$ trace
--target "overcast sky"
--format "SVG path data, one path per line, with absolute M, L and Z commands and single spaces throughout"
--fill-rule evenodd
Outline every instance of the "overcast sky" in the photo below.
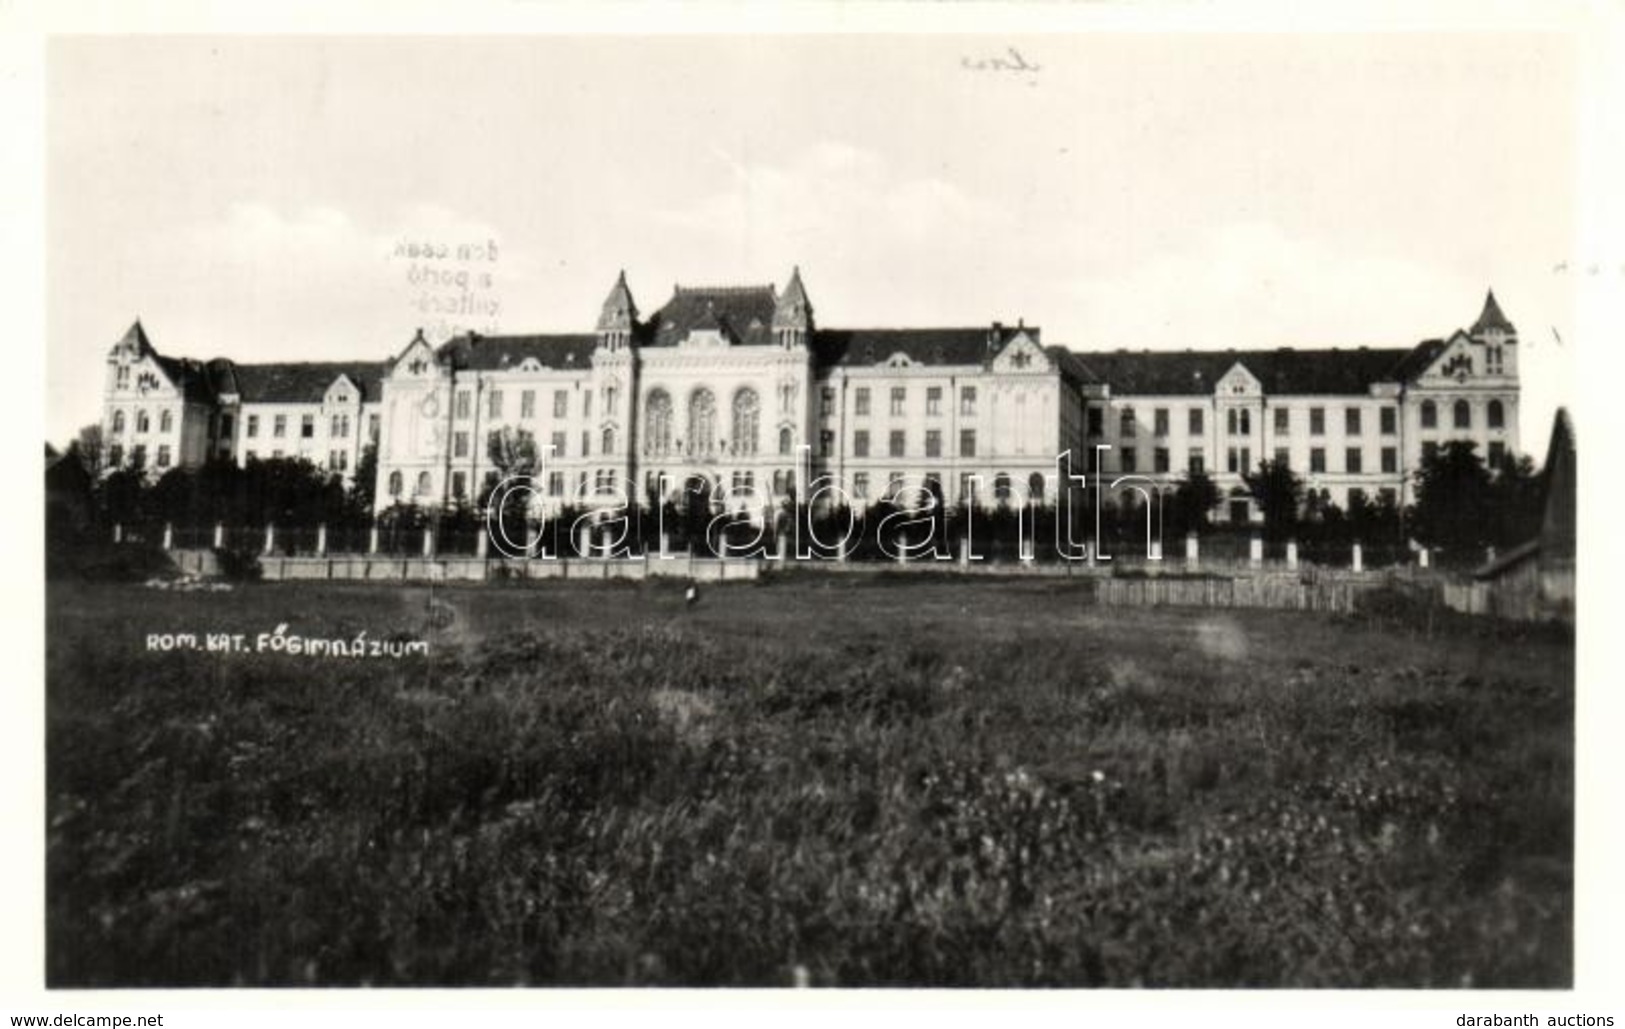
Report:
M 163 353 L 244 360 L 380 359 L 400 349 L 418 325 L 508 331 L 587 331 L 620 268 L 646 314 L 681 284 L 783 283 L 798 263 L 822 325 L 1040 324 L 1046 341 L 1078 349 L 1405 345 L 1471 324 L 1490 285 L 1524 339 L 1524 448 L 1542 457 L 1552 408 L 1571 401 L 1578 69 L 1567 38 L 1535 35 L 1098 35 L 1022 37 L 803 36 L 502 38 L 60 38 L 50 43 L 48 71 L 48 436 L 59 443 L 98 417 L 105 353 L 138 315 Z M 399 243 L 480 244 L 495 240 L 495 260 L 428 262 L 439 271 L 469 271 L 482 315 L 450 319 L 427 312 Z M 1025 68 L 976 70 L 991 57 L 1014 64 L 1013 47 Z

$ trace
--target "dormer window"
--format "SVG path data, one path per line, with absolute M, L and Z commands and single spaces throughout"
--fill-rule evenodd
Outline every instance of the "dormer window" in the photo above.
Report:
M 116 376 L 116 387 L 120 389 L 128 389 L 130 382 L 130 366 L 121 364 L 117 367 Z

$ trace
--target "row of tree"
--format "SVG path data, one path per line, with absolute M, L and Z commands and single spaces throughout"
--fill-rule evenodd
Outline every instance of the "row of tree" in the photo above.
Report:
M 1539 529 L 1543 491 L 1541 479 L 1527 456 L 1490 470 L 1468 442 L 1451 442 L 1425 457 L 1416 478 L 1416 503 L 1402 511 L 1390 499 L 1355 500 L 1345 508 L 1331 503 L 1287 466 L 1266 461 L 1244 476 L 1247 492 L 1263 515 L 1263 532 L 1270 541 L 1340 544 L 1353 540 L 1400 543 L 1410 539 L 1454 554 L 1479 555 L 1486 546 L 1507 547 L 1532 537 Z M 391 531 L 413 530 L 433 520 L 444 530 L 476 532 L 493 497 L 491 484 L 447 510 L 396 505 L 373 518 L 377 455 L 369 446 L 349 483 L 299 457 L 258 460 L 239 466 L 228 458 L 166 472 L 155 480 L 144 467 L 124 467 L 98 478 L 92 502 L 101 525 L 170 523 L 178 526 L 261 525 L 363 529 L 378 524 Z M 803 539 L 834 539 L 855 523 L 853 554 L 881 549 L 881 523 L 945 542 L 963 537 L 974 517 L 976 536 L 996 549 L 1012 546 L 1020 531 L 1044 544 L 1056 538 L 1056 519 L 1072 519 L 1074 540 L 1092 538 L 1097 520 L 1092 497 L 1074 494 L 1065 504 L 1032 504 L 1024 513 L 1007 504 L 989 513 L 947 505 L 934 483 L 928 483 L 930 513 L 903 520 L 908 510 L 891 498 L 860 509 L 811 510 L 792 495 L 771 518 L 767 535 L 789 532 L 800 519 Z M 628 535 L 640 545 L 666 534 L 673 545 L 714 552 L 725 538 L 750 537 L 754 528 L 717 523 L 718 504 L 702 491 L 684 492 L 680 503 L 652 495 L 627 506 Z M 1193 472 L 1160 497 L 1150 516 L 1152 533 L 1167 541 L 1213 530 L 1211 515 L 1224 499 L 1210 476 Z M 539 522 L 523 490 L 495 496 L 501 525 L 510 541 L 542 535 L 548 547 L 567 539 L 582 511 L 573 507 Z M 1145 541 L 1148 508 L 1129 490 L 1100 505 L 1099 533 L 1120 551 Z M 538 468 L 535 443 L 523 433 L 493 441 L 490 456 L 500 478 L 528 474 Z

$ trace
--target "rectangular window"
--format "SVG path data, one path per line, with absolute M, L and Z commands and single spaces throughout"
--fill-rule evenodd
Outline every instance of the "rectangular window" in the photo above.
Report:
M 498 430 L 489 430 L 487 436 L 486 454 L 490 454 L 499 450 L 501 446 L 501 432 Z
M 1169 435 L 1169 409 L 1160 407 L 1154 409 L 1154 435 L 1161 437 Z
M 1188 474 L 1193 475 L 1205 474 L 1205 456 L 1203 448 L 1192 448 L 1189 453 L 1188 460 Z
M 1158 473 L 1168 473 L 1170 469 L 1170 452 L 1168 447 L 1157 447 L 1154 451 L 1154 471 Z
M 584 430 L 581 434 L 580 456 L 584 457 L 589 456 L 591 452 L 590 445 L 590 432 Z
M 521 393 L 521 406 L 520 417 L 523 419 L 530 419 L 534 417 L 535 411 L 535 390 L 523 390 Z
M 1120 450 L 1120 468 L 1123 473 L 1133 473 L 1138 471 L 1138 450 L 1132 446 Z
M 467 491 L 466 486 L 467 481 L 466 472 L 462 471 L 454 471 L 452 477 L 452 494 L 455 500 L 462 500 L 466 498 Z
M 146 448 L 145 444 L 137 444 L 133 446 L 131 456 L 131 462 L 134 467 L 144 467 L 146 456 Z M 276 456 L 280 456 L 279 452 Z
M 1351 488 L 1348 495 L 1350 511 L 1357 511 L 1363 509 L 1366 504 L 1366 495 L 1365 490 L 1358 488 Z
M 115 443 L 110 446 L 108 459 L 110 466 L 116 468 L 121 465 L 123 456 L 123 446 Z M 254 451 L 248 451 L 248 460 L 254 459 Z
M 337 438 L 342 438 L 347 435 L 347 416 L 334 414 L 330 420 L 330 437 Z
M 379 437 L 380 429 L 380 416 L 375 413 L 368 416 L 368 432 L 370 441 L 376 443 Z
M 548 479 L 548 494 L 552 497 L 562 497 L 564 492 L 564 476 L 562 471 L 550 471 Z
M 1324 473 L 1326 470 L 1325 449 L 1317 447 L 1310 450 L 1310 471 L 1313 473 Z
M 1397 448 L 1393 447 L 1382 447 L 1380 454 L 1380 465 L 1382 473 L 1395 473 L 1398 471 L 1397 466 Z
M 469 434 L 465 431 L 456 431 L 453 436 L 453 456 L 457 458 L 464 458 L 468 456 Z
M 249 414 L 246 419 L 246 435 L 250 438 L 257 438 L 259 431 L 259 415 Z
M 1362 434 L 1362 422 L 1361 409 L 1357 407 L 1347 407 L 1345 411 L 1345 434 L 1352 436 Z
M 925 437 L 925 448 L 926 456 L 932 458 L 936 458 L 941 456 L 941 432 L 938 430 L 927 430 Z
M 890 414 L 894 416 L 903 415 L 905 411 L 906 397 L 906 387 L 892 387 L 890 391 Z
M 869 474 L 865 472 L 859 472 L 854 474 L 853 479 L 853 490 L 855 499 L 867 499 L 869 496 Z
M 1421 406 L 1420 411 L 1420 423 L 1422 428 L 1435 428 L 1437 424 L 1437 410 L 1435 404 L 1431 401 L 1424 401 Z
M 471 393 L 467 390 L 460 390 L 456 393 L 455 402 L 455 411 L 454 415 L 457 420 L 467 420 L 471 415 Z
M 551 434 L 550 440 L 553 450 L 553 456 L 558 457 L 564 457 L 566 454 L 566 434 L 561 431 L 556 431 Z
M 1120 411 L 1119 420 L 1119 438 L 1135 438 L 1137 434 L 1137 424 L 1134 409 L 1130 407 L 1125 407 Z
M 274 416 L 272 434 L 274 438 L 284 438 L 286 435 L 286 416 L 279 414 Z
M 833 456 L 835 437 L 833 430 L 820 430 L 820 456 L 827 457 Z
M 1103 435 L 1103 409 L 1096 407 L 1090 407 L 1087 412 L 1087 431 L 1089 436 L 1096 437 Z
M 961 387 L 961 394 L 960 415 L 965 416 L 974 416 L 976 412 L 976 405 L 977 397 L 976 388 L 972 386 Z
M 583 413 L 583 417 L 590 417 L 592 412 L 592 406 L 593 392 L 590 390 L 585 390 L 582 395 Z
M 301 417 L 301 438 L 310 439 L 314 437 L 315 423 L 315 419 L 314 415 L 306 414 Z
M 1274 463 L 1282 468 L 1290 467 L 1290 459 L 1289 448 L 1283 447 L 1276 447 L 1274 453 Z
M 853 438 L 853 449 L 855 457 L 864 458 L 869 457 L 870 447 L 869 431 L 865 430 L 855 430 Z
M 1430 461 L 1437 458 L 1438 450 L 1438 443 L 1431 441 L 1423 442 L 1422 449 L 1422 455 L 1424 462 Z
M 1498 441 L 1490 441 L 1487 449 L 1488 465 L 1491 470 L 1499 469 L 1506 463 L 1506 448 L 1504 442 Z
M 1231 447 L 1227 449 L 1226 462 L 1227 471 L 1230 473 L 1237 473 L 1239 456 L 1237 448 Z
M 1385 435 L 1394 435 L 1397 431 L 1397 413 L 1394 407 L 1382 407 L 1379 412 L 1380 428 L 1381 433 Z
M 568 413 L 568 392 L 564 390 L 555 390 L 553 397 L 553 417 L 561 419 L 567 417 Z
M 1325 410 L 1321 407 L 1312 407 L 1310 410 L 1310 434 L 1314 436 L 1320 436 L 1325 434 Z
M 826 386 L 821 389 L 821 411 L 824 416 L 828 417 L 834 414 L 836 398 L 836 392 L 834 388 Z
M 1199 436 L 1205 432 L 1204 422 L 1204 411 L 1200 408 L 1191 408 L 1188 412 L 1188 435 Z
M 1290 431 L 1290 409 L 1285 407 L 1276 407 L 1274 411 L 1274 430 L 1277 435 L 1287 435 Z
M 927 387 L 926 394 L 926 412 L 928 416 L 939 416 L 941 412 L 942 388 L 938 386 Z
M 905 448 L 905 435 L 904 431 L 894 430 L 889 433 L 888 450 L 890 457 L 900 457 L 904 456 Z
M 1363 469 L 1363 453 L 1361 448 L 1346 448 L 1345 459 L 1345 472 L 1358 475 Z
M 869 387 L 857 387 L 854 393 L 854 416 L 868 416 L 870 412 L 871 395 Z
M 1231 408 L 1227 413 L 1227 426 L 1228 434 L 1233 436 L 1237 435 L 1244 436 L 1250 435 L 1250 409 L 1243 409 Z
M 976 432 L 972 429 L 961 429 L 960 436 L 959 453 L 961 457 L 976 457 Z
M 497 389 L 492 389 L 488 394 L 488 418 L 495 419 L 502 417 L 503 405 L 503 394 L 501 390 Z
M 347 451 L 341 450 L 332 450 L 329 454 L 328 466 L 330 470 L 341 471 L 347 470 Z
M 162 468 L 167 468 L 170 463 L 170 445 L 166 444 L 159 444 L 157 451 L 157 467 Z

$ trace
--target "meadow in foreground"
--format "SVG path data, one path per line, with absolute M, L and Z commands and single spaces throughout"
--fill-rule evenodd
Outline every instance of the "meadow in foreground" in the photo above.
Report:
M 1132 986 L 1568 986 L 1572 977 L 1573 643 L 1559 636 L 1454 620 L 1426 636 L 1355 618 L 1277 612 L 1101 608 L 1081 583 L 808 578 L 707 589 L 699 606 L 685 609 L 680 584 L 549 583 L 489 588 L 249 585 L 221 594 L 176 594 L 133 587 L 53 584 L 47 594 L 47 980 L 51 986 L 380 984 Z M 146 653 L 147 632 L 268 632 L 281 622 L 309 636 L 407 635 L 432 641 L 428 658 L 354 660 L 247 653 Z

